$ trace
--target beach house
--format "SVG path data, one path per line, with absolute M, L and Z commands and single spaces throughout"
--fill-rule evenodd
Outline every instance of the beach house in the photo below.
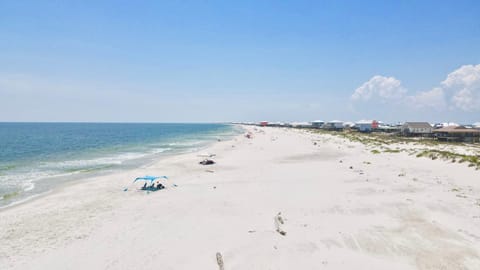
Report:
M 323 128 L 329 130 L 342 130 L 343 128 L 343 121 L 335 120 L 333 120 L 328 122 L 323 125 Z
M 351 122 L 343 122 L 343 128 L 346 129 L 350 129 L 354 127 L 355 125 L 355 123 Z
M 355 128 L 356 128 L 361 132 L 371 132 L 374 128 L 378 128 L 378 122 L 374 120 L 360 120 L 355 123 Z
M 376 131 L 387 133 L 399 133 L 401 128 L 401 126 L 389 124 L 378 123 L 378 127 L 377 128 L 373 127 Z
M 308 122 L 294 122 L 290 123 L 293 128 L 312 128 L 312 123 Z
M 434 138 L 440 141 L 447 141 L 464 142 L 468 142 L 472 143 L 476 142 L 480 142 L 480 130 L 473 128 L 467 128 L 464 126 L 447 126 L 433 131 L 434 135 Z
M 430 136 L 432 135 L 433 127 L 427 122 L 405 122 L 401 127 L 400 131 L 403 135 L 408 136 Z
M 325 123 L 324 121 L 320 120 L 314 120 L 316 121 L 312 121 L 311 124 L 313 128 L 321 128 Z

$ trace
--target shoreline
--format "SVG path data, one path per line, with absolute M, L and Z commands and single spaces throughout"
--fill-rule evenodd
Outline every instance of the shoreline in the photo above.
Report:
M 0 212 L 4 211 L 12 207 L 15 207 L 43 197 L 55 192 L 59 189 L 63 189 L 75 184 L 86 182 L 91 178 L 106 177 L 120 173 L 143 168 L 147 168 L 164 159 L 167 159 L 176 156 L 203 151 L 205 149 L 218 142 L 218 139 L 214 140 L 208 141 L 203 141 L 197 145 L 187 149 L 179 149 L 176 151 L 147 154 L 143 157 L 136 158 L 132 160 L 125 160 L 123 164 L 118 165 L 117 167 L 97 170 L 93 172 L 89 171 L 85 172 L 79 171 L 78 172 L 66 173 L 63 175 L 53 176 L 43 179 L 39 179 L 42 181 L 59 181 L 59 184 L 52 186 L 46 190 L 41 192 L 32 194 L 17 200 L 13 200 L 7 204 L 0 206 Z M 220 133 L 218 136 L 230 140 L 243 132 L 238 130 L 234 130 L 240 127 L 239 125 L 231 125 L 231 134 Z M 121 167 L 127 167 L 126 169 Z
M 1 229 L 5 228 L 4 224 L 9 222 L 4 216 L 19 218 L 18 212 L 29 213 L 26 217 L 31 218 L 32 211 L 36 208 L 40 208 L 46 212 L 49 212 L 47 207 L 41 207 L 46 205 L 55 207 L 56 202 L 60 202 L 58 197 L 62 197 L 68 200 L 68 197 L 74 195 L 78 191 L 95 192 L 94 186 L 100 186 L 102 194 L 94 197 L 94 199 L 99 200 L 105 199 L 105 193 L 114 193 L 118 196 L 115 199 L 116 203 L 124 193 L 127 197 L 149 195 L 149 192 L 138 190 L 131 188 L 126 192 L 123 191 L 136 177 L 155 173 L 139 172 L 142 171 L 157 171 L 159 166 L 173 163 L 179 159 L 190 158 L 203 159 L 197 156 L 204 151 L 215 148 L 222 144 L 228 144 L 244 135 L 239 130 L 239 134 L 230 135 L 227 140 L 213 141 L 203 144 L 202 147 L 179 153 L 174 153 L 150 159 L 149 162 L 141 164 L 133 168 L 127 170 L 123 170 L 81 178 L 76 181 L 65 182 L 46 193 L 40 194 L 23 202 L 5 207 L 0 209 L 0 240 L 5 237 L 9 238 Z M 73 207 L 82 208 L 84 203 L 76 201 L 72 199 L 66 207 L 67 208 Z M 170 182 L 173 178 L 169 176 L 170 180 L 167 180 L 167 190 L 161 190 L 156 193 L 168 191 L 174 187 Z M 2 256 L 2 246 L 0 246 L 0 266 L 3 265 L 2 259 L 6 259 Z M 99 214 L 107 214 L 111 208 L 101 210 Z M 7 260 L 6 267 L 11 268 L 17 264 L 9 264 Z M 114 186 L 113 190 L 107 188 L 110 184 Z M 119 178 L 124 179 L 120 181 L 113 180 Z M 234 127 L 243 129 L 241 126 Z M 34 219 L 32 224 L 36 223 Z M 14 221 L 13 224 L 19 224 Z M 37 237 L 43 237 L 41 234 Z M 54 202 L 53 206 L 50 201 Z
M 354 268 L 377 269 L 477 269 L 480 265 L 480 215 L 480 191 L 479 172 L 460 164 L 411 156 L 404 152 L 372 154 L 368 146 L 326 134 L 314 134 L 297 130 L 244 127 L 254 135 L 251 140 L 240 134 L 227 141 L 215 142 L 206 149 L 158 160 L 148 167 L 90 179 L 88 183 L 70 186 L 34 202 L 21 205 L 10 211 L 0 211 L 0 265 L 2 269 L 158 269 L 159 265 L 164 269 L 216 268 L 215 253 L 221 253 L 227 269 L 290 269 L 301 268 L 350 269 Z M 167 189 L 151 193 L 121 190 L 138 174 L 168 175 Z M 197 164 L 203 151 L 214 153 L 216 164 L 208 167 Z

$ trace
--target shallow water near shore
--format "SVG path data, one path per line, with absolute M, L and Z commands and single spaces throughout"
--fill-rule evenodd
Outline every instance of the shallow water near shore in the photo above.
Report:
M 102 174 L 127 169 L 146 164 L 153 159 L 163 155 L 172 155 L 197 150 L 212 142 L 228 138 L 240 132 L 235 126 L 224 124 L 161 124 L 147 123 L 143 124 L 123 123 L 0 123 L 0 208 L 29 198 L 48 191 L 57 186 L 69 181 L 73 181 L 96 174 Z

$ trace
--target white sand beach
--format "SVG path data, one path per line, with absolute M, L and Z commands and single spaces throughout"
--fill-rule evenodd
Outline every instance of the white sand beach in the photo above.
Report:
M 198 165 L 200 153 L 190 153 L 162 159 L 152 165 L 112 175 L 96 177 L 65 186 L 41 198 L 0 211 L 0 269 L 219 269 L 216 254 L 221 253 L 224 269 L 444 269 L 480 269 L 480 172 L 466 164 L 416 157 L 405 152 L 373 154 L 366 145 L 326 134 L 313 134 L 302 130 L 246 127 L 254 136 L 250 139 L 240 136 L 228 141 L 218 142 L 201 152 L 214 153 L 217 164 L 209 166 Z M 123 191 L 136 176 L 151 175 L 167 175 L 166 189 L 150 193 L 136 190 L 133 186 Z

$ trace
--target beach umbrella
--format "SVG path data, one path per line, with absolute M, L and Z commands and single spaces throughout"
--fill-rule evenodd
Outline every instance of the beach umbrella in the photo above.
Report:
M 154 181 L 161 178 L 168 179 L 168 177 L 166 176 L 144 176 L 142 177 L 137 177 L 133 182 L 139 181 L 140 180 L 153 182 Z
M 158 179 L 164 178 L 162 179 L 168 179 L 168 177 L 166 176 L 153 176 L 145 175 L 147 176 L 139 177 L 135 178 L 135 179 L 132 183 L 132 184 L 136 182 L 137 181 L 148 181 L 152 182 Z M 126 191 L 128 190 L 128 187 L 127 187 L 123 190 Z

